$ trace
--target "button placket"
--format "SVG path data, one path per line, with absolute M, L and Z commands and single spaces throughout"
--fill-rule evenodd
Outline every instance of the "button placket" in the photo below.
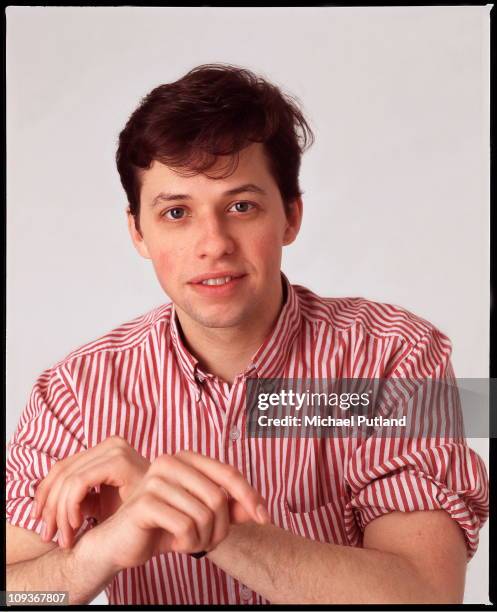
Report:
M 233 426 L 230 431 L 229 436 L 232 441 L 236 441 L 240 438 L 241 434 L 240 430 L 237 426 Z
M 239 375 L 235 380 L 232 387 L 229 409 L 227 411 L 227 419 L 225 424 L 226 428 L 224 432 L 224 443 L 226 451 L 226 455 L 229 463 L 239 470 L 244 476 L 244 463 L 242 457 L 243 453 L 241 453 L 240 444 L 243 443 L 242 434 L 242 410 L 244 409 L 235 403 L 237 397 L 239 397 L 239 385 L 243 384 L 243 381 Z
M 206 380 L 205 376 L 196 371 L 194 375 L 195 383 L 195 397 L 197 402 L 200 402 L 202 397 L 202 387 Z

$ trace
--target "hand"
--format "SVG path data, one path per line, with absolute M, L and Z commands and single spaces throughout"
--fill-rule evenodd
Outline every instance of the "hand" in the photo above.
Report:
M 97 547 L 105 562 L 114 572 L 143 564 L 155 555 L 168 552 L 192 553 L 213 549 L 228 535 L 230 522 L 254 521 L 260 524 L 268 524 L 269 518 L 262 498 L 236 469 L 231 466 L 189 451 L 183 451 L 173 456 L 167 455 L 159 456 L 152 464 L 144 477 L 138 484 L 132 494 L 111 517 L 88 534 L 92 543 L 92 548 Z
M 36 519 L 42 515 L 45 527 L 41 538 L 49 542 L 59 528 L 59 545 L 71 548 L 75 533 L 80 527 L 85 517 L 94 516 L 99 522 L 103 521 L 116 511 L 129 496 L 139 480 L 143 477 L 150 465 L 149 461 L 143 457 L 123 439 L 117 436 L 112 436 L 88 450 L 78 453 L 56 463 L 36 490 L 31 518 Z M 101 491 L 99 495 L 92 494 L 91 489 L 101 484 Z

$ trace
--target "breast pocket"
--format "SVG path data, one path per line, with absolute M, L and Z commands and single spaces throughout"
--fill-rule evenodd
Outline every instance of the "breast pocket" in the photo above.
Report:
M 288 530 L 297 535 L 325 543 L 347 544 L 347 540 L 345 532 L 344 515 L 339 504 L 327 503 L 306 512 L 292 512 L 285 500 L 284 507 Z

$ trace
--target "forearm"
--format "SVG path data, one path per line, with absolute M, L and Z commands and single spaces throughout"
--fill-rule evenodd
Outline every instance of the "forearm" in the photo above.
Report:
M 251 524 L 232 527 L 228 537 L 209 555 L 210 559 L 226 572 L 260 594 L 274 604 L 287 604 L 410 603 L 435 602 L 437 597 L 428 587 L 408 561 L 400 556 L 375 550 L 321 543 L 294 535 L 273 525 L 261 527 Z
M 95 554 L 95 542 L 91 541 L 93 534 L 89 532 L 80 538 L 73 549 L 66 549 L 56 548 L 41 556 L 31 560 L 19 562 L 7 566 L 7 591 L 68 591 L 69 605 L 78 604 L 86 604 L 92 601 L 114 577 L 115 572 Z

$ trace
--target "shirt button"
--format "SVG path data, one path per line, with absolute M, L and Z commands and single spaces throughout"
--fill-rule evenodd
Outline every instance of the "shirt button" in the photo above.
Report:
M 234 441 L 240 438 L 240 431 L 237 427 L 233 427 L 230 432 L 230 439 Z
M 247 587 L 246 586 L 242 586 L 241 589 L 241 598 L 244 600 L 248 600 L 250 599 L 252 595 L 252 591 Z

